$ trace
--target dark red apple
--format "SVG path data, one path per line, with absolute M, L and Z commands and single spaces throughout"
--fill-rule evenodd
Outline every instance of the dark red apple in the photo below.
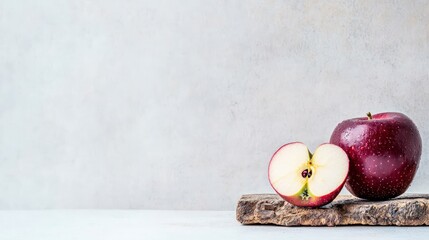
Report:
M 405 192 L 410 185 L 418 168 L 422 150 L 422 141 L 418 130 L 415 124 L 405 115 L 401 113 L 389 112 L 372 115 L 368 113 L 367 117 L 349 119 L 344 121 L 337 125 L 330 139 L 330 143 L 337 145 L 343 149 L 347 154 L 350 160 L 350 167 L 346 187 L 352 194 L 360 198 L 371 200 L 383 200 L 396 197 Z

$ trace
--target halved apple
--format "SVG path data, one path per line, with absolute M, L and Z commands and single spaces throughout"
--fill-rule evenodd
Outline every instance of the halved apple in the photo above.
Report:
M 305 144 L 298 142 L 294 142 L 282 146 L 275 152 L 269 164 L 269 181 L 274 190 L 284 199 L 290 203 L 302 207 L 317 207 L 325 205 L 331 202 L 338 195 L 345 183 L 349 168 L 349 160 L 346 153 L 338 146 L 331 144 L 321 144 L 312 155 Z

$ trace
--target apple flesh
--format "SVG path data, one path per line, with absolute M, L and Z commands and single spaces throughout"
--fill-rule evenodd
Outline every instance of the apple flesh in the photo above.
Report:
M 336 127 L 331 136 L 330 143 L 337 145 L 343 149 L 347 154 L 350 160 L 350 169 L 346 187 L 352 194 L 360 198 L 371 200 L 384 200 L 398 196 L 405 192 L 410 185 L 413 179 L 418 167 L 422 151 L 422 144 L 420 135 L 418 130 L 414 123 L 405 115 L 401 113 L 388 112 L 372 115 L 368 112 L 368 117 L 356 118 L 343 121 Z
M 284 199 L 290 203 L 302 207 L 317 207 L 325 205 L 334 200 L 343 187 L 348 174 L 349 162 L 347 155 L 342 149 L 335 145 L 331 144 L 321 144 L 312 155 L 304 144 L 299 142 L 294 142 L 282 146 L 275 152 L 270 162 L 268 175 L 270 183 L 274 190 Z

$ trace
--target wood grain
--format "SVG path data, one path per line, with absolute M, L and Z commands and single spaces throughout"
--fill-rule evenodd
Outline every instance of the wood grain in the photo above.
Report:
M 277 195 L 273 194 L 249 194 L 241 197 L 238 203 L 236 211 L 236 217 L 239 222 L 243 224 L 271 224 L 285 226 L 327 226 L 350 225 L 385 225 L 410 226 L 429 225 L 429 194 L 406 194 L 394 199 L 374 202 L 361 199 L 348 195 L 340 195 L 331 203 L 320 208 L 303 208 L 294 206 L 285 201 Z

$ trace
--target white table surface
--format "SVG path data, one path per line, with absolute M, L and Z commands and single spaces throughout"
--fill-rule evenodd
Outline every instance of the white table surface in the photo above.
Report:
M 343 240 L 364 239 L 428 239 L 429 227 L 367 227 L 361 226 L 339 227 L 287 227 L 250 225 L 244 226 L 235 221 L 235 212 L 231 211 L 162 211 L 140 210 L 49 210 L 15 211 L 0 211 L 0 240 L 16 239 L 35 240 L 41 239 L 46 240 L 75 239 L 79 240 L 94 239 L 106 240 L 115 239 L 125 240 L 134 239 L 150 240 L 155 239 L 254 239 L 262 240 L 267 239 L 339 239 Z

